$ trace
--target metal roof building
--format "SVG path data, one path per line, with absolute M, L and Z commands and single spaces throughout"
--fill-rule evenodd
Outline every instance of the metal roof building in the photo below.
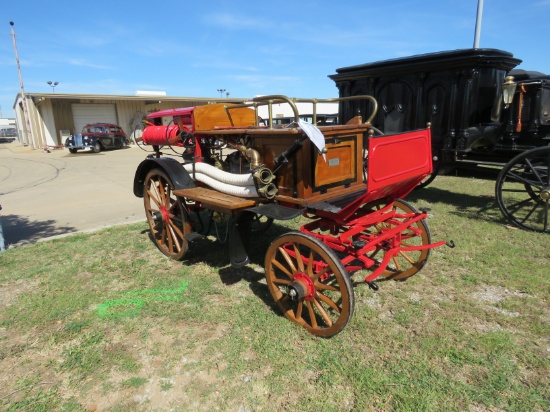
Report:
M 33 148 L 47 150 L 48 147 L 58 147 L 63 145 L 66 137 L 71 134 L 79 133 L 85 124 L 98 122 L 115 123 L 122 127 L 128 136 L 131 136 L 142 120 L 147 114 L 159 110 L 202 105 L 214 102 L 241 102 L 247 99 L 221 98 L 170 97 L 163 95 L 156 96 L 106 95 L 79 94 L 35 93 L 25 92 L 26 111 L 21 92 L 16 96 L 14 107 L 19 138 L 20 142 Z

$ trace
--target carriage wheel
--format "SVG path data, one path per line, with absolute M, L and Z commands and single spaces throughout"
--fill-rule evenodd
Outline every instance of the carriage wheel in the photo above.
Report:
M 288 319 L 306 328 L 311 334 L 322 337 L 330 337 L 340 332 L 352 317 L 354 308 L 354 295 L 352 286 L 347 272 L 332 250 L 315 238 L 299 232 L 290 232 L 275 239 L 268 249 L 265 259 L 265 267 L 267 283 L 272 296 L 280 309 Z
M 379 276 L 397 280 L 403 280 L 412 276 L 422 269 L 426 263 L 429 257 L 431 249 L 427 249 L 414 251 L 401 251 L 391 258 L 387 267 Z M 410 247 L 427 245 L 431 243 L 431 235 L 426 221 L 422 219 L 411 225 L 400 234 L 401 238 L 399 246 L 404 247 Z M 386 230 L 394 227 L 408 219 L 396 217 L 376 224 L 373 229 L 379 234 Z M 402 214 L 418 213 L 417 209 L 407 202 L 401 199 L 394 200 L 393 208 L 397 213 Z M 368 256 L 375 260 L 381 261 L 387 249 L 381 246 Z
M 258 235 L 262 234 L 267 231 L 272 224 L 275 219 L 259 214 L 255 214 L 250 224 L 250 233 L 254 235 Z
M 417 186 L 415 186 L 414 190 L 418 190 L 423 188 L 429 185 L 438 176 L 440 169 L 440 162 L 434 162 L 433 165 L 432 173 L 431 173 L 424 178 Z
M 175 260 L 181 260 L 184 256 L 188 249 L 188 242 L 184 236 L 191 232 L 191 227 L 190 222 L 181 200 L 173 194 L 174 187 L 171 181 L 163 171 L 159 169 L 153 169 L 147 174 L 144 184 L 144 205 L 147 218 L 151 231 L 151 235 L 161 252 L 167 256 Z
M 524 152 L 512 159 L 501 171 L 498 176 L 495 189 L 498 206 L 505 217 L 512 223 L 521 228 L 534 231 L 550 233 L 549 211 L 550 207 L 550 147 L 541 147 Z

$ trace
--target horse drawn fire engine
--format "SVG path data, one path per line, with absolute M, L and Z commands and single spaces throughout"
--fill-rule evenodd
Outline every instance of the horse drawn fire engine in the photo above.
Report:
M 176 260 L 182 259 L 195 240 L 208 235 L 212 225 L 222 220 L 228 222 L 230 258 L 232 266 L 241 267 L 249 262 L 245 242 L 251 236 L 264 231 L 274 219 L 285 220 L 303 216 L 306 220 L 299 230 L 287 232 L 273 240 L 265 255 L 265 276 L 270 293 L 286 317 L 317 336 L 330 337 L 340 332 L 352 317 L 354 309 L 354 294 L 351 277 L 355 272 L 366 271 L 365 282 L 374 290 L 378 289 L 377 279 L 405 280 L 424 268 L 432 248 L 453 243 L 443 241 L 432 243 L 425 214 L 401 199 L 432 171 L 430 128 L 395 134 L 377 136 L 370 123 L 377 111 L 377 102 L 371 95 L 325 101 L 368 100 L 374 109 L 365 123 L 361 116 L 353 116 L 345 124 L 317 127 L 301 120 L 294 100 L 278 95 L 258 97 L 242 104 L 216 104 L 157 112 L 148 116 L 148 126 L 143 130 L 142 143 L 152 148 L 151 154 L 137 167 L 134 184 L 134 195 L 143 198 L 151 235 L 161 252 Z M 283 126 L 274 126 L 270 108 L 273 103 L 290 104 L 296 122 Z M 270 113 L 268 126 L 259 126 L 258 108 L 267 104 Z M 174 119 L 166 125 L 154 121 L 162 116 Z M 206 213 L 209 222 L 200 217 Z M 311 99 L 313 104 L 322 100 Z

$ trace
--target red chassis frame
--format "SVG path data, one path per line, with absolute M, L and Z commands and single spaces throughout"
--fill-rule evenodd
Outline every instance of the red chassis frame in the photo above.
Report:
M 371 274 L 364 278 L 367 283 L 374 281 L 386 270 L 388 265 L 396 256 L 415 251 L 425 250 L 445 245 L 445 241 L 419 245 L 408 245 L 407 240 L 421 235 L 422 231 L 413 226 L 427 217 L 426 213 L 416 211 L 401 213 L 395 208 L 395 200 L 403 198 L 412 191 L 419 182 L 432 172 L 430 129 L 426 129 L 389 136 L 369 137 L 368 142 L 368 154 L 365 159 L 365 168 L 367 175 L 367 190 L 337 212 L 311 209 L 304 215 L 313 221 L 304 225 L 299 230 L 320 240 L 342 257 L 341 262 L 349 273 L 377 266 Z M 380 252 L 384 254 L 382 261 L 372 258 Z

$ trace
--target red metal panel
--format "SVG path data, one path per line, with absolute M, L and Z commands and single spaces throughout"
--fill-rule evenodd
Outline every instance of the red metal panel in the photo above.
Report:
M 162 110 L 148 114 L 147 117 L 149 119 L 164 117 L 169 117 L 180 116 L 182 117 L 191 115 L 195 108 L 196 107 L 185 107 L 187 108 L 182 108 L 168 109 Z
M 431 139 L 430 130 L 428 129 L 392 135 L 369 138 L 368 145 L 367 176 L 367 189 L 369 194 L 376 194 L 374 198 L 389 196 L 393 198 L 402 198 L 408 193 L 426 176 L 432 171 Z

